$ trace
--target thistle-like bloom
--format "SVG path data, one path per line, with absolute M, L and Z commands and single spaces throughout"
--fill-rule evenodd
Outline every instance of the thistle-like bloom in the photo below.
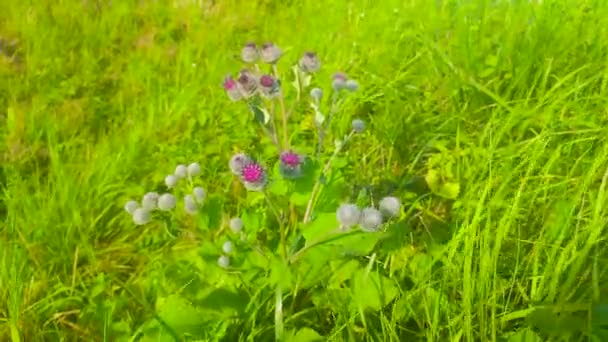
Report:
M 236 233 L 241 232 L 243 228 L 243 222 L 241 218 L 235 217 L 236 218 L 232 218 L 229 223 L 230 230 Z
M 260 55 L 262 62 L 270 64 L 274 64 L 275 63 L 279 60 L 283 53 L 281 49 L 277 46 L 270 42 L 266 42 L 268 43 L 263 44 L 262 49 Z
M 195 177 L 200 175 L 201 173 L 201 168 L 199 164 L 195 162 L 190 164 L 189 164 L 187 168 L 187 173 L 189 177 Z
M 317 102 L 319 102 L 321 99 L 323 95 L 323 93 L 322 89 L 318 88 L 312 88 L 310 92 L 310 96 Z
M 193 215 L 197 214 L 198 210 L 198 206 L 193 196 L 189 194 L 185 196 L 184 197 L 184 207 L 187 213 L 191 215 Z
M 303 72 L 309 73 L 313 73 L 318 71 L 321 67 L 321 63 L 316 54 L 316 53 L 308 51 L 300 59 L 298 64 L 300 68 Z
M 365 122 L 359 119 L 354 119 L 352 122 L 352 130 L 356 133 L 362 133 L 365 129 Z
M 178 178 L 174 175 L 167 175 L 165 178 L 165 182 L 166 186 L 170 189 L 174 187 L 177 183 L 178 182 Z
M 237 86 L 241 93 L 244 98 L 249 98 L 255 95 L 257 91 L 258 85 L 258 81 L 257 77 L 254 73 L 247 69 L 242 69 L 237 80 Z
M 293 152 L 283 152 L 280 156 L 279 170 L 282 176 L 287 179 L 293 179 L 298 178 L 302 176 L 302 165 L 305 159 L 300 155 Z
M 174 174 L 178 179 L 182 179 L 186 177 L 187 177 L 188 171 L 186 166 L 182 164 L 181 164 L 176 167 Z
M 335 91 L 339 91 L 345 88 L 346 87 L 347 75 L 341 72 L 336 72 L 332 77 L 332 87 Z
M 352 227 L 358 224 L 361 216 L 361 212 L 358 207 L 354 204 L 347 203 L 342 205 L 337 209 L 336 216 L 338 221 L 342 229 L 347 229 Z
M 255 43 L 253 42 L 249 42 L 242 48 L 241 52 L 241 56 L 242 60 L 246 63 L 254 63 L 258 60 L 259 56 L 259 52 Z
M 150 211 L 143 208 L 138 208 L 133 212 L 132 219 L 133 217 L 133 222 L 137 225 L 143 225 L 149 222 L 151 218 Z
M 223 252 L 227 254 L 231 254 L 233 251 L 233 247 L 234 247 L 232 242 L 231 241 L 227 241 L 223 244 L 222 248 Z
M 133 215 L 134 211 L 139 208 L 139 206 L 138 202 L 133 200 L 129 200 L 125 205 L 124 207 L 127 212 L 131 215 Z
M 381 212 L 376 209 L 371 207 L 367 207 L 362 210 L 362 212 L 359 224 L 362 230 L 368 232 L 375 232 L 379 230 L 383 222 L 383 218 Z
M 390 218 L 399 216 L 401 209 L 401 204 L 400 200 L 396 197 L 388 196 L 381 199 L 379 203 L 379 208 L 381 212 L 385 217 Z
M 223 85 L 224 89 L 226 92 L 228 96 L 232 101 L 236 101 L 241 100 L 243 96 L 236 80 L 233 79 L 232 76 L 227 76 L 224 80 Z
M 145 209 L 150 211 L 156 209 L 157 205 L 157 201 L 159 196 L 158 193 L 154 192 L 148 192 L 143 196 L 142 203 L 142 207 Z
M 223 255 L 218 258 L 218 266 L 222 268 L 228 268 L 230 264 L 230 260 L 228 256 L 224 255 Z
M 251 162 L 243 167 L 241 173 L 241 179 L 244 185 L 248 190 L 253 191 L 260 191 L 265 187 L 267 180 L 267 176 L 265 171 L 261 165 L 255 162 Z
M 358 82 L 352 79 L 350 79 L 346 81 L 345 86 L 346 89 L 352 92 L 358 90 L 359 86 Z
M 193 190 L 193 194 L 194 198 L 198 204 L 202 204 L 205 198 L 206 198 L 206 194 L 205 190 L 201 187 L 195 187 Z
M 168 211 L 173 209 L 176 205 L 176 199 L 173 195 L 169 193 L 166 193 L 159 196 L 158 201 L 158 208 L 163 211 Z
M 268 98 L 273 98 L 279 95 L 280 87 L 279 81 L 269 75 L 262 75 L 259 80 L 259 88 L 262 95 Z
M 231 170 L 234 175 L 240 176 L 242 172 L 244 166 L 253 162 L 253 161 L 250 157 L 243 153 L 239 153 L 232 156 L 229 162 L 229 166 Z

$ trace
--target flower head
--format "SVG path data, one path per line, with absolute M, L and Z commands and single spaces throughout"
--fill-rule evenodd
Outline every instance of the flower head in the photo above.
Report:
M 244 46 L 241 51 L 241 56 L 242 60 L 246 63 L 254 63 L 258 60 L 259 56 L 259 52 L 255 43 L 253 42 L 249 42 L 244 45 Z
M 139 206 L 138 202 L 133 200 L 129 200 L 125 205 L 124 207 L 127 212 L 132 215 L 133 213 Z
M 247 69 L 242 69 L 237 80 L 237 86 L 241 93 L 244 98 L 249 98 L 256 94 L 258 86 L 258 82 L 257 77 L 254 73 Z
M 273 43 L 272 42 L 268 42 L 264 44 L 263 43 L 262 49 L 260 55 L 261 55 L 261 59 L 264 63 L 273 64 L 277 62 L 282 55 L 283 53 L 281 49 Z
M 230 264 L 230 260 L 228 256 L 224 255 L 223 255 L 218 258 L 218 266 L 220 266 L 222 268 L 228 268 Z
M 365 129 L 365 122 L 359 119 L 354 119 L 352 122 L 352 130 L 357 133 L 362 133 Z
M 299 178 L 302 174 L 302 165 L 304 161 L 304 157 L 294 152 L 286 151 L 281 154 L 280 157 L 279 169 L 281 174 L 284 178 L 291 179 Z
M 157 201 L 159 196 L 158 193 L 154 192 L 148 192 L 143 196 L 142 203 L 142 207 L 147 210 L 152 210 L 156 209 L 157 205 Z
M 178 178 L 174 175 L 173 174 L 171 175 L 167 175 L 165 178 L 165 182 L 166 186 L 170 189 L 174 187 L 177 183 L 178 182 Z
M 138 208 L 134 210 L 132 217 L 133 218 L 133 222 L 137 225 L 143 225 L 149 222 L 151 218 L 150 211 L 146 209 L 142 208 Z
M 235 217 L 230 220 L 229 225 L 230 229 L 234 232 L 238 232 L 242 231 L 243 227 L 243 222 L 241 218 Z
M 232 242 L 231 241 L 227 241 L 223 244 L 222 248 L 223 252 L 227 254 L 231 254 L 233 251 L 233 247 L 234 247 Z
M 241 173 L 241 179 L 243 183 L 248 190 L 255 191 L 261 191 L 264 187 L 266 185 L 267 179 L 266 173 L 262 166 L 255 162 L 251 162 L 243 167 Z
M 346 87 L 347 75 L 341 72 L 336 72 L 332 77 L 332 87 L 335 91 L 339 91 L 345 88 Z
M 190 164 L 189 164 L 187 168 L 187 173 L 189 177 L 195 177 L 200 175 L 201 173 L 201 168 L 199 164 L 195 162 Z
M 185 165 L 181 164 L 177 166 L 174 172 L 174 174 L 178 179 L 182 179 L 186 177 L 188 173 L 187 167 Z
M 336 213 L 337 219 L 343 229 L 347 229 L 352 227 L 359 223 L 360 215 L 361 217 L 361 212 L 358 207 L 354 204 L 347 203 L 343 204 L 338 208 Z
M 227 76 L 224 80 L 223 85 L 224 89 L 226 92 L 228 96 L 232 101 L 236 101 L 240 100 L 243 96 L 238 86 L 238 85 L 237 81 L 232 78 L 232 76 Z
M 379 203 L 379 208 L 381 212 L 384 216 L 389 218 L 391 217 L 395 217 L 399 216 L 401 209 L 401 204 L 400 200 L 396 197 L 388 196 L 381 199 Z
M 198 204 L 202 204 L 206 196 L 206 194 L 205 190 L 201 187 L 195 187 L 193 190 L 193 194 L 194 198 Z
M 280 86 L 279 81 L 269 75 L 262 75 L 259 80 L 260 86 L 260 91 L 265 97 L 269 98 L 273 98 L 279 94 Z
M 345 86 L 346 89 L 352 92 L 357 91 L 359 87 L 358 82 L 352 79 L 350 79 L 346 81 Z
M 193 196 L 189 194 L 184 196 L 184 207 L 187 213 L 191 215 L 194 215 L 198 213 L 198 206 Z
M 362 212 L 359 224 L 362 230 L 368 232 L 374 232 L 378 231 L 383 222 L 383 218 L 381 212 L 376 209 L 371 207 L 367 207 L 362 210 Z
M 176 199 L 173 195 L 169 193 L 165 193 L 165 194 L 160 195 L 158 199 L 158 208 L 163 211 L 167 211 L 171 210 L 175 207 L 176 203 Z
M 321 63 L 316 54 L 317 53 L 311 52 L 310 51 L 305 53 L 304 54 L 300 59 L 298 64 L 299 64 L 300 69 L 304 72 L 309 73 L 313 73 L 319 70 L 321 66 Z
M 319 102 L 321 99 L 323 95 L 323 93 L 322 89 L 318 88 L 312 88 L 310 92 L 310 96 L 317 102 Z
M 242 172 L 244 166 L 252 162 L 253 162 L 251 158 L 245 154 L 243 153 L 239 153 L 232 156 L 229 162 L 229 166 L 231 170 L 234 175 L 240 176 Z

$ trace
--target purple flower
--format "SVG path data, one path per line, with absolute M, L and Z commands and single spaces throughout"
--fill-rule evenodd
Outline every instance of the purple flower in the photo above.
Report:
M 265 97 L 269 98 L 273 98 L 277 95 L 279 94 L 279 83 L 276 79 L 269 75 L 262 75 L 259 80 L 260 84 L 260 91 Z
M 237 80 L 237 86 L 241 93 L 244 98 L 248 98 L 252 96 L 256 93 L 258 85 L 258 81 L 256 75 L 247 69 L 242 69 Z
M 299 66 L 302 71 L 308 73 L 313 73 L 319 70 L 321 66 L 321 65 L 320 61 L 315 53 L 311 51 L 307 52 L 300 58 L 299 62 Z
M 237 101 L 241 99 L 243 97 L 241 92 L 236 81 L 231 77 L 233 76 L 227 76 L 224 80 L 223 86 L 229 98 L 233 101 Z
M 248 190 L 255 191 L 261 191 L 266 184 L 267 178 L 266 173 L 262 166 L 257 163 L 252 161 L 252 162 L 243 166 L 241 173 L 241 179 L 244 185 Z
M 241 52 L 241 56 L 242 60 L 246 63 L 254 63 L 258 60 L 259 56 L 259 52 L 255 43 L 253 42 L 249 42 L 242 48 Z
M 341 72 L 336 72 L 332 77 L 332 86 L 335 91 L 343 90 L 346 86 L 347 78 L 346 74 L 345 74 Z
M 261 52 L 261 60 L 265 63 L 272 64 L 276 63 L 283 53 L 281 49 L 277 46 L 270 42 L 266 42 L 268 43 L 263 44 Z
M 302 165 L 304 161 L 304 157 L 296 153 L 292 152 L 283 152 L 280 156 L 279 170 L 282 176 L 287 179 L 293 179 L 298 178 L 302 176 Z

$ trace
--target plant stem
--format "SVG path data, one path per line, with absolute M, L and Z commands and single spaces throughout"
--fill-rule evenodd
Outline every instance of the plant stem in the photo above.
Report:
M 279 97 L 279 101 L 281 108 L 282 123 L 283 137 L 283 146 L 285 150 L 289 149 L 288 135 L 287 126 L 287 113 L 285 103 L 284 94 L 281 90 L 281 93 Z M 280 79 L 278 69 L 275 63 L 272 66 L 274 75 L 276 79 Z
M 275 216 L 279 224 L 280 238 L 281 251 L 285 260 L 287 260 L 288 252 L 287 254 L 286 237 L 285 226 L 281 217 L 278 211 L 271 201 L 270 197 L 267 192 L 264 192 L 264 195 L 269 206 L 271 210 Z
M 321 188 L 321 178 L 329 171 L 332 162 L 355 132 L 351 130 L 348 136 L 346 137 L 341 146 L 337 147 L 336 148 L 333 153 L 324 166 L 324 167 L 319 178 L 315 183 L 309 199 L 303 220 L 304 224 L 308 223 L 311 219 L 313 206 L 317 196 Z

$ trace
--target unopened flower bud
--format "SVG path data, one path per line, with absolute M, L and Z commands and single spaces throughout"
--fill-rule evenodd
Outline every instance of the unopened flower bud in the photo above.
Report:
M 188 168 L 184 165 L 181 164 L 176 167 L 174 174 L 178 179 L 182 179 L 186 177 L 188 172 L 187 169 Z
M 244 166 L 253 162 L 251 158 L 245 154 L 243 153 L 239 153 L 232 156 L 229 162 L 229 166 L 231 170 L 234 175 L 240 176 L 242 172 L 242 170 Z
M 302 71 L 308 73 L 313 73 L 319 70 L 321 66 L 321 63 L 317 56 L 314 52 L 306 52 L 301 58 L 299 61 L 299 66 Z
M 383 215 L 388 218 L 392 217 L 396 217 L 400 215 L 401 209 L 401 204 L 400 200 L 396 197 L 388 196 L 381 199 L 379 203 L 379 208 Z
M 252 42 L 248 42 L 242 49 L 241 52 L 241 56 L 242 60 L 246 63 L 254 63 L 258 60 L 259 56 L 259 53 L 256 44 Z
M 265 63 L 272 64 L 276 63 L 283 53 L 281 49 L 277 46 L 274 44 L 270 42 L 263 44 L 262 49 L 260 54 L 261 56 L 261 60 Z
M 138 209 L 134 210 L 132 218 L 133 218 L 133 222 L 137 225 L 143 225 L 147 224 L 150 220 L 151 218 L 150 211 L 147 210 L 143 208 L 136 208 Z
M 323 93 L 322 89 L 318 88 L 312 88 L 310 92 L 310 96 L 316 101 L 319 102 L 323 95 Z
M 125 209 L 129 214 L 133 215 L 134 212 L 139 206 L 138 202 L 133 200 L 129 200 L 125 205 Z
M 357 133 L 362 133 L 365 129 L 365 122 L 359 119 L 354 119 L 352 122 L 352 130 Z
M 189 195 L 184 196 L 184 207 L 187 213 L 193 215 L 197 214 L 198 212 L 198 206 L 193 196 L 188 194 Z
M 346 86 L 347 77 L 345 73 L 337 72 L 339 73 L 335 73 L 332 77 L 332 87 L 335 91 L 339 91 L 345 88 Z
M 223 86 L 228 96 L 232 101 L 236 101 L 241 100 L 243 96 L 236 80 L 233 79 L 232 76 L 227 76 L 224 80 Z
M 166 193 L 159 196 L 158 201 L 158 208 L 163 211 L 168 211 L 173 209 L 176 205 L 176 198 L 172 194 Z
M 189 164 L 187 168 L 187 173 L 189 177 L 196 177 L 200 175 L 201 173 L 201 168 L 199 164 L 195 162 L 190 164 Z
M 241 218 L 236 217 L 231 219 L 229 225 L 231 230 L 236 233 L 242 231 L 243 227 L 243 222 Z
M 206 194 L 205 190 L 201 187 L 196 187 L 193 189 L 193 193 L 195 200 L 198 202 L 196 203 L 202 204 L 206 196 Z
M 222 268 L 228 268 L 230 264 L 230 260 L 228 256 L 224 255 L 223 255 L 218 258 L 218 266 L 220 266 Z
M 174 175 L 167 175 L 165 178 L 165 183 L 168 188 L 174 188 L 178 181 L 178 178 Z
M 342 204 L 338 209 L 336 213 L 337 219 L 340 224 L 342 228 L 346 228 L 347 229 L 357 224 L 358 224 L 361 215 L 361 211 L 359 209 L 356 205 L 347 203 L 348 204 Z
M 345 88 L 352 92 L 358 90 L 359 86 L 358 82 L 354 80 L 350 79 L 348 80 L 347 80 L 345 84 Z
M 233 243 L 231 241 L 227 241 L 223 244 L 222 248 L 223 252 L 227 254 L 231 254 L 233 251 Z
M 150 211 L 156 209 L 157 205 L 158 195 L 158 193 L 154 192 L 148 192 L 143 196 L 142 203 L 142 207 L 145 209 Z
M 359 224 L 362 230 L 369 232 L 374 232 L 378 231 L 383 222 L 383 218 L 381 212 L 374 208 L 368 207 L 363 209 L 360 220 Z

